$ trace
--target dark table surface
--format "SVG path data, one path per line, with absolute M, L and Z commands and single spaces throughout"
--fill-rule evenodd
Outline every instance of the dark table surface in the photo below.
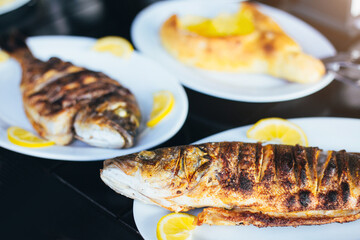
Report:
M 133 201 L 115 193 L 99 179 L 99 170 L 102 166 L 102 161 L 86 162 L 57 161 L 27 156 L 0 148 L 0 239 L 142 239 L 134 223 L 132 208 Z M 290 101 L 275 103 L 244 103 L 214 98 L 185 88 L 189 101 L 189 112 L 185 123 L 177 134 L 160 146 L 170 146 L 190 143 L 215 133 L 225 130 L 253 123 L 262 118 L 269 117 L 293 118 L 300 117 L 326 116 L 360 118 L 360 90 L 334 80 L 330 85 L 313 95 Z M 151 2 L 143 0 L 75 0 L 71 1 L 61 0 L 40 0 L 33 1 L 17 10 L 0 16 L 0 34 L 16 27 L 31 36 L 38 35 L 75 35 L 95 37 L 114 35 L 122 36 L 130 40 L 130 27 L 135 15 Z M 337 31 L 328 26 L 319 25 L 310 21 L 310 23 L 327 37 L 339 51 L 347 50 L 358 38 Z M 280 1 L 273 1 L 275 5 Z

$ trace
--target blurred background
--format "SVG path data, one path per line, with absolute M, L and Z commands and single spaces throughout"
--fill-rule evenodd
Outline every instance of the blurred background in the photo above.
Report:
M 97 37 L 114 34 L 130 38 L 130 29 L 131 23 L 137 12 L 156 0 L 71 0 L 0 0 L 0 31 L 3 32 L 15 27 L 20 28 L 32 35 L 56 34 L 71 35 L 83 35 Z M 308 22 L 323 33 L 335 46 L 340 51 L 346 50 L 349 46 L 355 43 L 360 31 L 360 0 L 354 0 L 262 0 L 263 3 L 274 6 L 289 12 Z M 20 7 L 12 11 L 7 12 L 1 11 L 1 9 L 13 4 L 19 2 Z M 108 23 L 104 28 L 103 22 Z

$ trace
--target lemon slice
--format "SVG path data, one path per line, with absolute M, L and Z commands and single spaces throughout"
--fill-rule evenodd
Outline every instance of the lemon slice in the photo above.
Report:
M 187 240 L 191 239 L 192 234 L 192 230 L 194 230 L 196 226 L 196 225 L 193 224 L 195 219 L 195 216 L 189 214 L 183 213 L 172 213 L 162 217 L 158 222 L 156 231 L 158 240 Z
M 130 57 L 134 49 L 132 45 L 129 41 L 124 38 L 116 36 L 109 36 L 98 39 L 92 48 L 93 50 L 101 52 L 109 52 L 116 56 L 126 58 Z
M 152 111 L 150 115 L 150 119 L 147 123 L 148 128 L 149 127 L 153 127 L 156 125 L 171 112 L 172 109 L 175 102 L 175 100 L 173 94 L 169 91 L 163 90 L 155 93 L 154 92 L 153 99 L 153 104 Z
M 9 55 L 5 52 L 1 50 L 0 51 L 0 63 L 7 61 L 9 59 Z
M 15 126 L 8 128 L 7 133 L 8 138 L 11 143 L 24 147 L 34 147 L 32 148 L 41 147 L 47 147 L 55 144 L 53 143 L 55 142 L 45 140 L 41 138 L 40 138 L 28 131 L 18 127 Z
M 290 145 L 294 145 L 299 144 L 299 145 L 308 146 L 308 141 L 305 133 L 300 127 L 293 123 L 287 120 L 279 118 L 267 118 L 261 120 L 254 124 L 247 132 L 247 137 L 259 141 L 271 141 L 276 142 L 282 144 Z

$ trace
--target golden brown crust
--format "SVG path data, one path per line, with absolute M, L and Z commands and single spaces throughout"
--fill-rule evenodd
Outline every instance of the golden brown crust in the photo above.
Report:
M 318 225 L 332 223 L 336 222 L 339 223 L 343 223 L 352 221 L 356 220 L 360 218 L 360 211 L 356 211 L 358 213 L 335 217 L 327 216 L 312 216 L 308 213 L 303 213 L 302 217 L 294 215 L 294 216 L 284 214 L 283 216 L 272 216 L 268 214 L 262 212 L 240 211 L 232 210 L 228 210 L 220 208 L 206 208 L 198 215 L 195 221 L 197 225 L 207 224 L 212 225 L 253 225 L 259 227 L 269 227 L 292 226 L 294 227 L 304 225 Z
M 160 30 L 160 35 L 162 43 L 167 51 L 180 61 L 188 65 L 211 70 L 235 72 L 265 73 L 292 81 L 302 83 L 309 83 L 319 81 L 325 72 L 325 68 L 321 61 L 302 52 L 300 47 L 296 42 L 283 32 L 281 28 L 269 17 L 258 11 L 254 4 L 247 3 L 243 3 L 242 7 L 247 9 L 252 13 L 255 27 L 255 29 L 252 33 L 245 35 L 217 37 L 208 37 L 199 35 L 182 28 L 179 18 L 175 15 L 166 20 Z

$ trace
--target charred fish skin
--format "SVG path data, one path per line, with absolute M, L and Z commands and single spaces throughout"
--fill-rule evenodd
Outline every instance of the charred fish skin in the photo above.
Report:
M 34 57 L 27 46 L 24 38 L 16 34 L 0 38 L 0 47 L 7 52 L 20 63 L 22 70 L 22 78 L 20 86 L 25 113 L 36 131 L 43 137 L 54 142 L 59 145 L 68 145 L 75 137 L 93 146 L 112 148 L 127 148 L 134 145 L 141 118 L 139 107 L 133 94 L 119 83 L 102 73 L 89 70 L 85 68 L 76 66 L 70 63 L 54 57 L 46 61 L 42 61 Z M 100 111 L 98 105 L 109 100 L 108 107 L 105 111 Z
M 321 158 L 324 152 L 315 147 L 310 147 L 279 145 L 267 145 L 263 146 L 259 143 L 224 142 L 172 147 L 143 152 L 106 160 L 101 173 L 101 179 L 118 193 L 122 193 L 122 187 L 126 186 L 127 196 L 136 196 L 141 195 L 141 200 L 149 203 L 153 203 L 173 211 L 186 211 L 193 208 L 205 207 L 204 211 L 198 215 L 197 223 L 234 225 L 243 224 L 252 224 L 260 227 L 271 226 L 292 226 L 352 221 L 360 218 L 360 155 L 343 151 L 329 151 L 322 162 Z M 121 173 L 122 178 L 116 178 Z M 127 179 L 125 185 L 122 179 Z
M 135 143 L 135 139 L 140 122 L 140 112 L 137 106 L 135 98 L 127 91 L 116 94 L 109 94 L 98 100 L 91 103 L 87 106 L 79 111 L 76 116 L 74 122 L 74 130 L 77 138 L 90 144 L 108 148 L 127 148 L 133 146 Z M 95 138 L 94 135 L 98 135 Z

